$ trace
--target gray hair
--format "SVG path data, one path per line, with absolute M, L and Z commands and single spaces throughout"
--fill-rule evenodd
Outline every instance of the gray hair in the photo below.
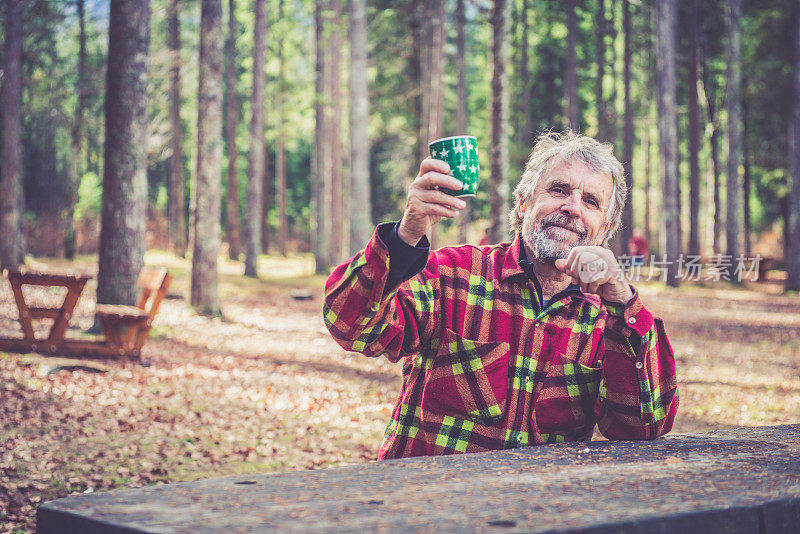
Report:
M 522 221 L 517 211 L 517 207 L 521 199 L 532 198 L 541 177 L 558 156 L 565 162 L 575 159 L 582 162 L 593 172 L 611 175 L 613 185 L 612 194 L 605 220 L 611 223 L 605 243 L 614 235 L 621 225 L 621 215 L 628 192 L 624 177 L 623 165 L 614 155 L 612 145 L 605 143 L 601 143 L 594 139 L 569 130 L 563 134 L 551 132 L 540 135 L 537 139 L 529 158 L 522 176 L 513 193 L 515 204 L 509 214 L 509 225 L 513 234 L 518 234 L 522 227 Z

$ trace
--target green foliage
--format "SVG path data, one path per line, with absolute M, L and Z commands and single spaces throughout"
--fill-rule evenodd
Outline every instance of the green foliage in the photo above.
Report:
M 85 216 L 85 214 L 90 213 L 99 214 L 101 209 L 102 193 L 102 181 L 95 172 L 87 172 L 81 177 L 78 189 L 78 201 L 75 207 L 75 216 L 78 220 Z

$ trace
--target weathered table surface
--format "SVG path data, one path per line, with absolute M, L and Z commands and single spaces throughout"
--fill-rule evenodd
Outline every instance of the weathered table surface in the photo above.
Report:
M 800 424 L 670 436 L 650 442 L 590 442 L 551 445 L 494 452 L 431 458 L 414 458 L 323 470 L 231 477 L 67 497 L 42 505 L 38 511 L 38 533 L 221 532 L 261 532 L 275 530 L 309 532 L 564 532 L 619 533 L 702 532 L 749 533 L 800 532 Z

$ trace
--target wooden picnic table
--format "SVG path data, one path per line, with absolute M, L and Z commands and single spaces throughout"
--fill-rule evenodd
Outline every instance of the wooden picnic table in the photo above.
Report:
M 37 511 L 38 534 L 102 533 L 345 532 L 480 532 L 667 533 L 797 533 L 800 528 L 800 424 L 769 427 L 741 428 L 666 437 L 644 442 L 576 442 L 443 457 L 412 458 L 321 470 L 229 477 L 72 496 L 43 504 Z
M 91 275 L 71 273 L 50 273 L 30 271 L 8 270 L 7 277 L 13 293 L 18 312 L 18 317 L 24 337 L 20 338 L 0 337 L 0 351 L 19 352 L 38 352 L 44 354 L 75 354 L 76 348 L 75 343 L 81 344 L 86 342 L 65 339 L 65 336 L 76 305 L 85 286 Z M 64 300 L 60 306 L 52 307 L 37 307 L 26 301 L 25 293 L 22 288 L 25 285 L 53 288 L 63 287 L 67 290 Z M 53 322 L 46 337 L 37 339 L 33 323 L 33 319 L 52 319 Z

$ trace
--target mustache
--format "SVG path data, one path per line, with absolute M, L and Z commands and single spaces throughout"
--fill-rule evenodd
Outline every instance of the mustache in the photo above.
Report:
M 540 223 L 540 230 L 543 230 L 551 226 L 555 226 L 567 229 L 579 234 L 582 238 L 587 235 L 587 231 L 583 223 L 578 220 L 573 219 L 566 215 L 561 213 L 554 213 L 542 219 Z

